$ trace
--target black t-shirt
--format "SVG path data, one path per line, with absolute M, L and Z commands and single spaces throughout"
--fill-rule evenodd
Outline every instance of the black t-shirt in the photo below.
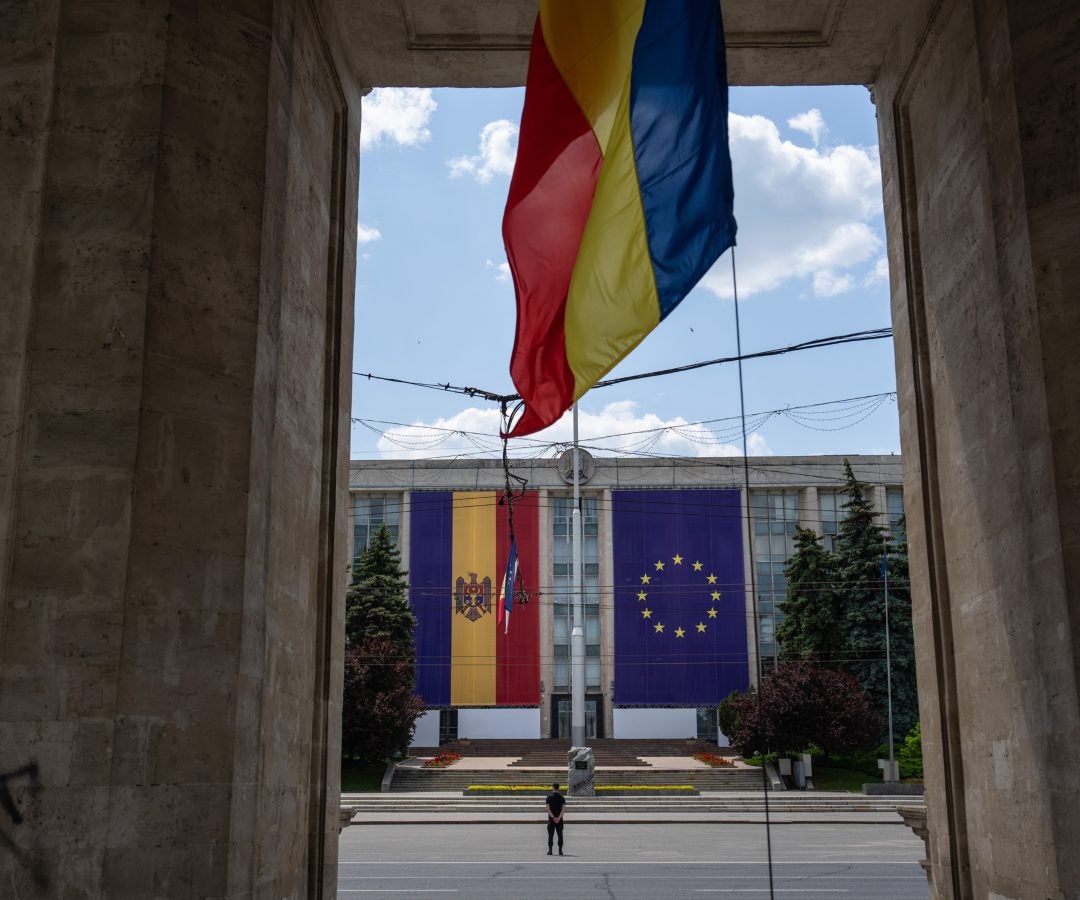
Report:
M 546 797 L 546 804 L 552 816 L 556 818 L 560 815 L 566 802 L 564 796 L 557 792 L 553 792 Z

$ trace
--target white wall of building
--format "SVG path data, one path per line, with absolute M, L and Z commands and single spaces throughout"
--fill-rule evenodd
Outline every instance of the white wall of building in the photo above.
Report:
M 697 714 L 694 708 L 677 709 L 667 708 L 615 708 L 613 717 L 615 738 L 691 738 L 697 735 Z
M 420 747 L 435 747 L 439 746 L 440 728 L 440 711 L 436 709 L 424 712 L 416 721 L 416 726 L 411 746 Z
M 535 739 L 540 737 L 540 708 L 476 709 L 463 709 L 458 710 L 458 738 L 498 738 Z

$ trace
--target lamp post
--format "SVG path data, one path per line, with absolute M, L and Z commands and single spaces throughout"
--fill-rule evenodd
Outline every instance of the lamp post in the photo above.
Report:
M 888 569 L 888 548 L 887 537 L 884 537 L 881 570 L 884 589 L 887 686 L 887 694 L 889 769 L 886 781 L 893 782 L 897 780 L 894 745 L 891 663 L 891 646 L 889 608 Z

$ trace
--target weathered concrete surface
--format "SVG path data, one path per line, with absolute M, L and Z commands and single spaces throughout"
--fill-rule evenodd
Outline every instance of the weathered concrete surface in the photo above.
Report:
M 1080 7 L 1071 2 L 1020 3 L 1009 0 L 912 4 L 875 86 L 889 238 L 903 445 L 924 740 L 933 885 L 938 897 L 1072 897 L 1080 895 L 1080 770 L 1070 762 L 1080 737 L 1080 581 L 1078 567 L 1080 366 L 1074 349 L 1080 332 L 1080 263 Z
M 229 0 L 215 3 L 37 0 L 4 4 L 0 14 L 2 190 L 0 393 L 0 773 L 36 762 L 36 773 L 9 782 L 21 820 L 1 823 L 0 895 L 26 897 L 332 896 L 335 882 L 342 596 L 348 553 L 345 510 L 359 117 L 359 96 L 341 76 L 312 4 Z
M 333 896 L 342 589 L 335 575 L 347 566 L 344 500 L 359 114 L 356 84 L 521 84 L 531 0 L 276 0 L 10 0 L 0 6 L 0 609 L 0 773 L 7 772 L 21 819 L 1 822 L 0 885 L 11 896 Z M 879 110 L 928 772 L 930 860 L 939 897 L 1056 897 L 1080 894 L 1080 770 L 1070 760 L 1080 742 L 1080 435 L 1078 429 L 1080 297 L 1080 10 L 1073 0 L 728 1 L 726 9 L 734 83 L 874 83 Z

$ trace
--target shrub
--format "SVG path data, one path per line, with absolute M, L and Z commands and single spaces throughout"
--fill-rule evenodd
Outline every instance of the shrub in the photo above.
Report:
M 924 772 L 921 739 L 921 725 L 917 722 L 905 738 L 900 748 L 898 755 L 900 774 L 902 778 L 923 778 Z

